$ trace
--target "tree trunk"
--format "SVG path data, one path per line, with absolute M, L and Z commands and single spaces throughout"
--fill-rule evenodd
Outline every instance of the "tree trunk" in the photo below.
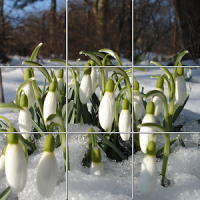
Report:
M 173 0 L 173 3 L 177 13 L 178 13 L 178 17 L 180 22 L 180 28 L 181 26 L 183 45 L 185 50 L 189 50 L 190 59 L 192 57 L 193 60 L 198 59 L 198 58 L 200 55 L 200 17 L 199 13 L 200 9 L 200 1 L 194 0 Z
M 50 52 L 51 54 L 55 53 L 56 46 L 55 37 L 55 33 L 56 17 L 56 0 L 52 0 L 51 4 L 50 19 Z
M 2 80 L 1 67 L 0 69 L 0 102 L 3 103 L 4 103 L 4 96 L 3 87 Z
M 2 47 L 4 47 L 4 43 L 5 31 L 4 21 L 3 8 L 4 0 L 0 0 L 0 52 L 3 52 L 4 48 Z
M 98 37 L 103 41 L 105 48 L 106 46 L 106 19 L 108 4 L 108 0 L 100 0 L 98 1 L 98 5 L 97 22 L 97 29 L 96 29 Z

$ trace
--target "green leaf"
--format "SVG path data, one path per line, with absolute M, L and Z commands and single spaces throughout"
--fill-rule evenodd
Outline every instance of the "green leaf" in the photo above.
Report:
M 32 61 L 24 61 L 23 60 L 22 65 L 35 66 L 42 66 L 42 65 L 36 62 Z
M 95 62 L 98 66 L 102 66 L 102 64 L 100 60 L 96 55 L 89 51 L 80 51 L 79 54 L 85 54 L 85 56 L 89 56 L 91 59 L 95 61 Z
M 43 132 L 43 131 L 36 122 L 32 120 L 32 123 L 35 128 L 38 132 Z
M 44 43 L 40 43 L 34 50 L 32 53 L 30 60 L 31 61 L 35 61 L 36 58 L 39 50 L 40 48 L 43 44 Z
M 179 63 L 185 54 L 189 53 L 187 50 L 179 54 L 176 60 L 175 65 L 176 66 L 180 65 L 179 64 Z
M 150 61 L 150 63 L 155 64 L 157 66 L 163 66 L 163 65 L 159 63 L 154 61 Z
M 79 66 L 79 63 L 80 59 L 79 57 L 76 61 L 76 66 Z
M 47 62 L 54 62 L 64 65 L 62 66 L 66 66 L 66 61 L 65 60 L 57 59 L 52 59 Z
M 118 55 L 113 51 L 109 49 L 100 49 L 99 52 L 104 52 L 109 54 L 116 59 L 119 65 L 119 66 L 123 66 L 121 61 Z
M 0 195 L 0 200 L 6 200 L 12 190 L 10 187 L 10 186 L 6 188 Z
M 13 110 L 23 110 L 23 108 L 15 104 L 9 103 L 0 103 L 0 112 L 8 111 Z
M 66 129 L 63 121 L 60 115 L 56 114 L 51 114 L 47 119 L 46 121 L 49 125 L 53 120 L 53 122 L 58 124 L 62 132 L 66 132 Z
M 66 104 L 64 104 L 64 106 L 62 108 L 62 117 L 66 122 Z
M 89 112 L 86 104 L 82 104 L 80 101 L 81 113 L 83 117 L 84 123 L 91 124 L 92 124 L 91 114 Z
M 93 51 L 91 52 L 97 56 L 102 57 L 100 58 L 105 58 L 106 55 L 105 54 L 100 52 Z M 107 61 L 112 67 L 113 65 L 113 64 L 109 58 L 107 56 Z
M 181 146 L 185 147 L 186 146 L 181 136 L 178 134 L 178 138 L 181 145 Z
M 46 69 L 47 68 L 42 67 L 40 68 L 36 68 L 43 73 L 43 74 L 47 79 L 50 85 L 51 81 L 52 83 L 51 77 Z

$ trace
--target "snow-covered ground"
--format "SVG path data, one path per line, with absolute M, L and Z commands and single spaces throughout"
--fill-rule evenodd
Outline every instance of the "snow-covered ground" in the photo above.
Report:
M 102 200 L 100 199 L 109 200 L 132 200 L 132 156 L 126 160 L 122 162 L 118 162 L 109 160 L 106 155 L 103 151 L 101 151 L 102 157 L 102 164 L 105 172 L 105 176 L 101 176 L 89 175 L 89 167 L 83 167 L 81 162 L 87 150 L 87 139 L 86 134 L 68 134 L 69 157 L 70 161 L 70 170 L 68 173 L 68 200 L 90 200 L 88 199 L 96 200 Z M 83 129 L 85 129 L 84 126 L 83 124 Z
M 193 67 L 192 70 L 192 79 L 188 82 L 186 82 L 187 88 L 187 92 L 191 94 L 190 95 L 189 99 L 180 115 L 177 119 L 174 125 L 176 126 L 182 124 L 183 126 L 181 129 L 182 132 L 199 132 L 200 130 L 200 126 L 197 120 L 200 119 L 200 105 L 199 107 L 200 101 L 200 89 L 199 91 L 200 85 L 200 68 Z M 146 93 L 152 90 L 156 89 L 156 84 L 157 78 L 151 78 L 151 76 L 156 75 L 160 75 L 165 72 L 164 71 L 158 67 L 143 67 L 148 70 L 147 72 L 141 71 L 134 71 L 134 75 L 139 82 L 140 84 L 140 91 L 144 86 L 144 93 Z M 168 98 L 168 89 L 166 84 L 164 84 L 164 93 Z M 163 112 L 158 117 L 158 118 L 163 119 Z M 168 68 L 172 73 L 173 69 L 174 68 Z M 145 110 L 143 110 L 143 115 L 145 115 Z M 150 99 L 151 98 L 147 99 L 149 101 Z
M 186 147 L 182 147 L 177 140 L 171 147 L 171 153 L 169 157 L 167 169 L 166 177 L 169 186 L 165 187 L 161 186 L 161 177 L 162 163 L 162 159 L 157 158 L 157 169 L 159 177 L 158 176 L 157 185 L 155 191 L 150 197 L 146 198 L 141 194 L 140 189 L 140 183 L 139 179 L 140 173 L 140 166 L 142 161 L 145 156 L 141 151 L 134 154 L 134 188 L 134 200 L 200 200 L 200 167 L 199 169 L 200 163 L 200 149 L 199 145 L 200 139 L 200 134 L 180 134 L 184 141 Z M 163 137 L 158 135 L 157 142 L 157 148 L 161 147 L 164 143 Z M 170 134 L 170 139 L 177 137 L 177 134 Z

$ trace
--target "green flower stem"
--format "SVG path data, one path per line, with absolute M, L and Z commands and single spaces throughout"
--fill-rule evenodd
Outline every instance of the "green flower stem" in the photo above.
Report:
M 11 129 L 12 125 L 10 121 L 5 117 L 4 116 L 0 116 L 0 118 L 4 119 L 8 124 Z
M 117 148 L 117 133 L 113 133 L 112 136 L 113 134 L 113 143 Z M 114 160 L 116 158 L 116 154 L 114 149 L 112 149 L 112 159 Z
M 169 126 L 169 131 L 170 131 L 172 124 L 172 119 L 174 111 L 174 107 L 175 95 L 175 83 L 172 75 L 167 68 L 163 67 L 160 68 L 165 71 L 168 76 L 169 79 L 171 84 L 171 94 L 169 98 L 169 121 L 168 120 Z
M 121 89 L 120 83 L 124 78 L 125 77 L 121 76 L 120 77 L 117 81 L 114 87 L 114 91 L 113 92 L 114 94 L 118 86 L 120 86 L 119 89 L 120 91 Z
M 179 54 L 176 60 L 175 65 L 176 66 L 178 66 L 180 61 L 183 57 L 185 54 L 189 53 L 190 52 L 186 50 L 186 51 L 183 52 Z
M 96 134 L 94 132 L 92 135 L 92 141 L 93 147 L 97 147 L 97 141 Z
M 166 172 L 168 160 L 168 158 L 170 154 L 170 136 L 167 132 L 166 134 L 163 134 L 163 135 L 165 139 L 165 144 L 163 158 L 162 173 L 161 172 L 162 176 L 162 186 L 164 186 L 164 183 Z
M 78 67 L 76 69 L 77 73 L 76 79 L 79 83 L 80 74 L 80 70 Z
M 163 101 L 164 105 L 164 115 L 165 123 L 164 125 L 167 131 L 171 131 L 169 130 L 168 115 L 168 106 L 166 96 L 161 92 L 157 90 L 153 90 L 149 92 L 145 95 L 143 96 L 146 98 L 150 97 L 151 96 L 156 96 L 160 97 Z
M 136 127 L 140 128 L 143 127 L 150 127 L 155 129 L 159 132 L 166 132 L 166 129 L 162 127 L 162 126 L 155 123 L 142 123 L 144 124 L 140 124 Z
M 106 85 L 105 81 L 105 77 L 104 70 L 100 70 L 101 74 L 102 84 L 102 97 L 104 95 L 105 91 L 105 85 Z
M 122 68 L 118 67 L 108 67 L 104 68 L 106 67 L 102 67 L 98 69 L 101 69 L 99 70 L 104 69 L 109 69 L 115 71 L 124 77 L 126 85 L 128 90 L 129 98 L 129 103 L 130 101 L 132 105 L 132 86 L 131 86 L 129 78 L 127 74 Z
M 72 75 L 73 81 L 74 79 L 75 89 L 76 96 L 77 106 L 77 110 L 76 119 L 76 123 L 80 123 L 81 116 L 80 111 L 81 108 L 80 105 L 79 91 L 78 86 L 76 80 L 76 75 L 74 70 L 71 66 L 69 69 Z
M 92 146 L 92 135 L 93 134 L 89 133 L 87 135 L 88 140 L 87 138 L 87 162 L 89 163 L 91 160 Z
M 135 112 L 133 110 L 133 132 L 137 132 L 137 128 L 136 121 Z

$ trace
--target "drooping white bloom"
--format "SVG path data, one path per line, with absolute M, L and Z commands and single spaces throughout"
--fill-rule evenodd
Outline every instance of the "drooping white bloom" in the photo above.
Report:
M 112 124 L 114 119 L 115 111 L 115 97 L 113 92 L 114 88 L 114 81 L 111 79 L 110 78 L 107 82 L 106 87 L 106 91 L 100 103 L 99 110 L 99 122 L 101 126 L 104 130 L 108 129 Z
M 14 192 L 21 192 L 24 188 L 26 184 L 27 176 L 27 164 L 26 160 L 25 155 L 20 144 L 19 142 L 18 144 L 18 135 L 17 138 L 15 138 L 15 142 L 13 143 L 8 142 L 5 155 L 5 172 L 8 183 Z M 10 134 L 13 135 L 17 135 L 15 134 Z M 15 137 L 16 137 L 17 136 L 12 136 Z
M 81 81 L 81 83 L 79 89 L 79 97 L 82 104 L 86 104 L 88 101 L 92 91 L 92 82 L 90 74 L 91 72 L 91 68 L 84 68 L 84 75 Z
M 92 161 L 90 169 L 90 174 L 92 175 L 96 175 L 101 176 L 105 174 L 102 164 L 101 159 L 101 153 L 99 148 L 98 147 L 94 147 L 92 151 Z
M 134 85 L 133 96 L 133 104 L 135 116 L 136 120 L 139 120 L 141 118 L 143 111 L 143 102 L 140 91 L 139 90 L 139 85 L 138 81 L 134 81 Z
M 131 116 L 129 110 L 129 101 L 126 99 L 124 99 L 122 103 L 122 108 L 119 118 L 119 132 L 123 132 L 127 133 L 131 132 Z M 120 134 L 121 138 L 125 141 L 127 141 L 129 139 L 130 135 L 131 134 Z
M 44 197 L 48 198 L 53 194 L 56 184 L 58 175 L 58 171 L 57 162 L 54 153 L 44 151 L 38 165 L 36 177 L 36 182 L 38 190 L 41 196 Z
M 20 132 L 31 132 L 32 122 L 31 115 L 29 110 L 28 107 L 24 107 L 23 111 L 22 109 L 21 111 L 20 109 L 18 122 L 19 124 L 19 128 Z
M 53 82 L 52 81 L 49 87 L 49 91 L 46 96 L 44 101 L 43 108 L 43 114 L 45 122 L 46 123 L 47 118 L 52 114 L 56 114 L 56 98 L 55 87 L 55 83 Z
M 186 97 L 186 84 L 184 76 L 184 69 L 181 67 L 177 69 L 177 75 L 175 83 L 175 93 L 176 101 L 180 106 L 184 104 Z
M 30 81 L 23 89 L 25 94 L 27 95 L 28 99 L 28 108 L 30 108 L 35 101 L 36 100 L 34 92 L 32 85 L 32 84 Z M 28 68 L 24 73 L 24 80 L 28 80 L 26 79 L 31 78 L 31 72 Z
M 157 183 L 158 175 L 156 163 L 155 148 L 155 142 L 151 141 L 148 145 L 148 147 L 147 154 L 143 160 L 141 165 L 140 176 L 140 186 L 141 192 L 145 197 L 149 197 L 155 190 Z M 149 152 L 149 146 L 151 145 L 153 144 L 152 150 L 151 148 Z
M 131 134 L 127 133 L 120 133 L 120 137 L 121 137 L 123 141 L 128 141 L 130 137 Z
M 52 134 L 50 134 L 46 137 L 44 147 L 44 151 L 40 160 L 37 168 L 36 179 L 36 184 L 39 192 L 42 197 L 44 197 L 49 198 L 53 193 L 56 186 L 58 175 L 58 171 L 57 162 L 54 154 L 55 144 L 55 140 Z
M 161 113 L 164 103 L 163 105 L 163 101 L 160 97 L 156 96 L 153 98 L 153 101 L 155 105 L 155 111 L 154 115 L 157 116 Z
M 97 77 L 96 68 L 94 67 L 93 66 L 91 72 L 91 76 L 92 88 L 91 93 L 92 95 L 95 91 L 97 83 Z
M 150 127 L 146 126 L 148 127 L 141 127 L 140 129 L 140 133 L 145 133 L 143 134 L 138 135 L 140 136 L 140 147 L 142 151 L 142 152 L 146 154 L 147 144 L 148 146 L 149 140 L 150 142 L 153 133 L 156 132 L 157 132 L 154 128 Z M 146 113 L 147 113 L 144 117 L 142 121 L 142 124 L 147 123 L 156 123 L 156 120 L 154 114 L 153 115 L 155 107 L 153 102 L 150 101 L 150 103 L 149 101 L 146 107 Z M 152 134 L 150 134 L 151 132 Z M 145 134 L 146 133 L 148 134 Z

